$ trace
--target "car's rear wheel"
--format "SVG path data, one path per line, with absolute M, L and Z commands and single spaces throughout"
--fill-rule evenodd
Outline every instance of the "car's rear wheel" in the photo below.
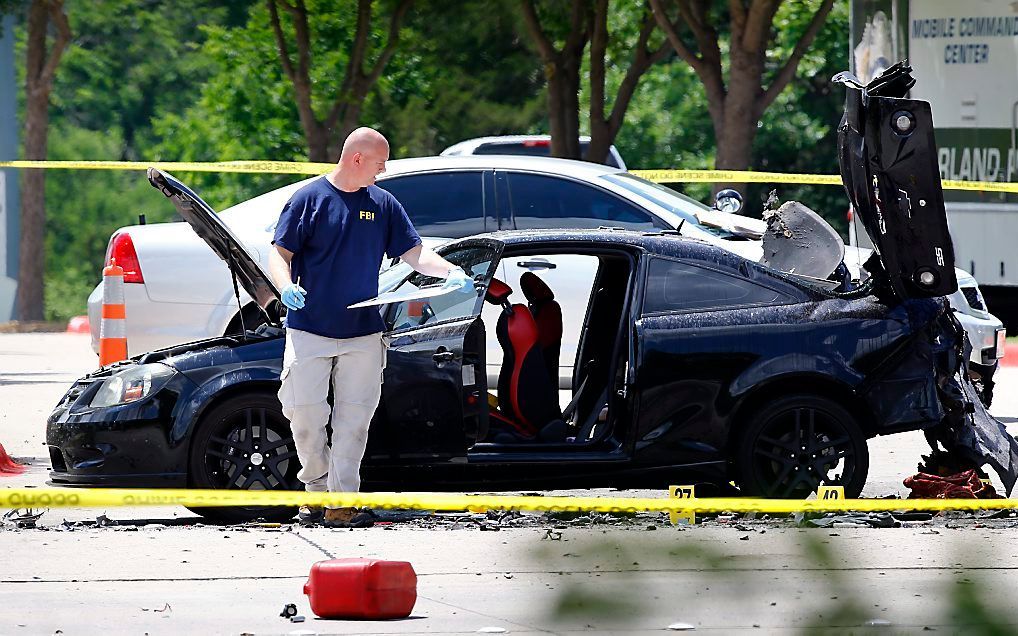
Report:
M 792 395 L 765 404 L 752 419 L 739 440 L 736 458 L 741 490 L 751 495 L 784 498 L 804 498 L 821 485 L 844 485 L 846 497 L 857 497 L 865 485 L 868 469 L 868 450 L 866 438 L 855 419 L 845 408 L 826 398 L 808 395 Z
M 189 465 L 189 477 L 193 487 L 211 489 L 274 490 L 304 490 L 297 477 L 300 466 L 288 420 L 283 415 L 278 400 L 267 394 L 246 394 L 230 398 L 215 406 L 201 419 L 194 434 Z M 247 521 L 257 518 L 279 521 L 292 518 L 297 510 L 292 507 L 254 506 L 250 507 L 196 507 L 191 509 L 204 516 L 227 521 Z

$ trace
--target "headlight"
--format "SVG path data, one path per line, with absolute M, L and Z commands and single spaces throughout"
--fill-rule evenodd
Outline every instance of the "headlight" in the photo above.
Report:
M 105 407 L 140 400 L 157 391 L 165 385 L 175 372 L 174 368 L 158 363 L 154 363 L 134 367 L 121 371 L 106 379 L 90 403 L 90 407 Z

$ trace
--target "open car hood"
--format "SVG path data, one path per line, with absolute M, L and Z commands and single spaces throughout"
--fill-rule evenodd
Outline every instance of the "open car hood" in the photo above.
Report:
M 873 243 L 892 289 L 902 299 L 950 295 L 957 289 L 953 245 L 948 228 L 937 158 L 930 104 L 924 101 L 903 98 L 915 83 L 906 60 L 889 68 L 864 87 L 852 73 L 839 73 L 832 80 L 847 87 L 845 112 L 839 128 L 839 164 L 844 186 L 853 205 Z
M 270 319 L 276 322 L 274 304 L 280 298 L 279 293 L 256 259 L 247 250 L 242 243 L 223 222 L 211 207 L 194 192 L 171 175 L 155 168 L 147 168 L 149 182 L 171 200 L 182 217 L 191 225 L 194 230 L 229 267 L 245 290 Z

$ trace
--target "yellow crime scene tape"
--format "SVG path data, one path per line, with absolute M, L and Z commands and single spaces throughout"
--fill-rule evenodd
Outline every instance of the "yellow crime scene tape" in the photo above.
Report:
M 0 161 L 0 169 L 8 168 L 112 170 L 144 170 L 151 167 L 180 172 L 220 172 L 318 175 L 327 172 L 335 166 L 330 163 L 268 161 L 178 162 L 77 161 L 20 161 Z M 803 174 L 747 171 L 662 169 L 658 170 L 631 170 L 630 173 L 654 182 L 686 182 L 777 183 L 807 185 L 829 185 L 840 186 L 842 182 L 840 175 Z M 1008 193 L 1018 193 L 1018 183 L 974 181 L 942 180 L 942 189 L 949 190 L 982 191 Z
M 448 493 L 316 493 L 293 491 L 202 490 L 198 489 L 144 489 L 13 488 L 0 490 L 0 508 L 93 508 L 180 505 L 192 507 L 249 506 L 296 506 L 304 504 L 334 507 L 362 507 L 380 509 L 403 509 L 483 512 L 487 510 L 507 510 L 545 512 L 580 512 L 629 513 L 644 512 L 694 513 L 749 512 L 774 513 L 861 511 L 870 512 L 904 510 L 927 511 L 1003 509 L 1018 509 L 1018 499 L 823 499 L 811 500 L 740 498 L 658 498 L 504 495 Z
M 151 166 L 169 171 L 190 172 L 220 172 L 253 173 L 297 174 L 316 175 L 326 173 L 336 164 L 326 163 L 270 161 L 177 162 L 162 162 L 100 161 L 20 161 L 0 161 L 0 168 L 66 169 L 87 170 L 146 170 Z

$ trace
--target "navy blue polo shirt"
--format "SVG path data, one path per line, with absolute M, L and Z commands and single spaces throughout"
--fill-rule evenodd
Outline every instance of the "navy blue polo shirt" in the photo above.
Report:
M 374 185 L 352 192 L 341 191 L 324 176 L 299 189 L 283 207 L 272 243 L 294 253 L 291 263 L 292 282 L 300 278 L 300 286 L 307 291 L 305 308 L 287 313 L 285 326 L 332 338 L 351 338 L 383 331 L 384 326 L 378 307 L 347 309 L 348 305 L 377 296 L 379 270 L 384 253 L 390 258 L 398 257 L 421 242 L 403 207 L 392 194 Z

